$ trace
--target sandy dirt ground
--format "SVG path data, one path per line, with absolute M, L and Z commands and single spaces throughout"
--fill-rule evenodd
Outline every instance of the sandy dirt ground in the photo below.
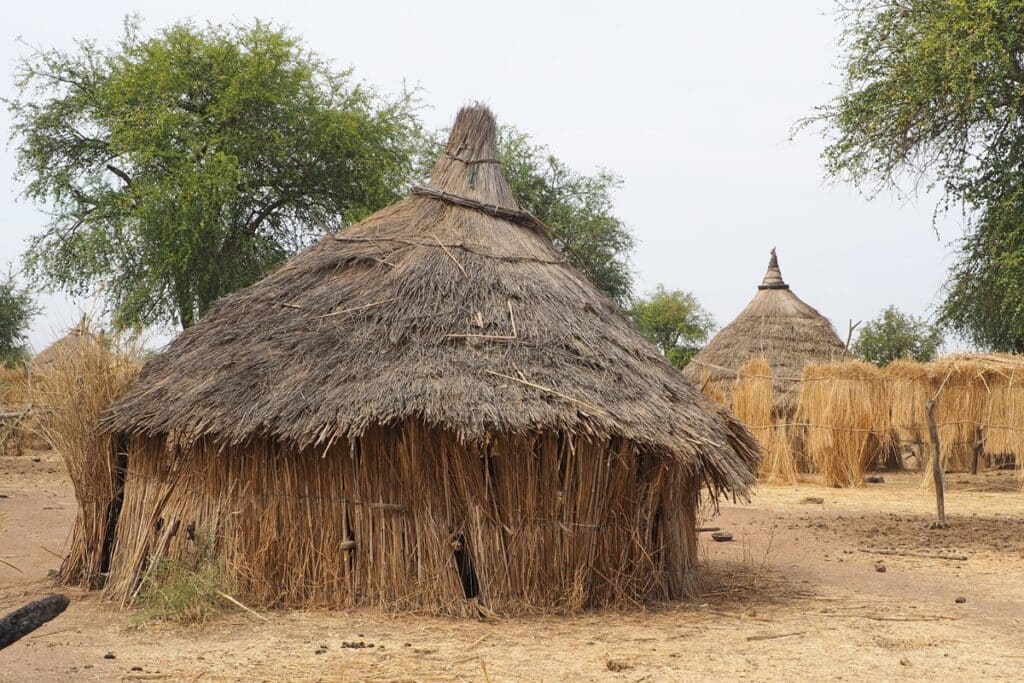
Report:
M 268 612 L 266 623 L 238 611 L 199 628 L 146 624 L 89 594 L 70 590 L 72 604 L 63 615 L 0 653 L 0 681 L 115 680 L 257 680 L 490 681 L 621 680 L 626 681 L 843 679 L 1022 680 L 1024 674 L 1024 498 L 1011 471 L 950 476 L 947 500 L 951 529 L 926 530 L 935 502 L 916 474 L 885 474 L 885 482 L 846 491 L 811 485 L 759 488 L 750 504 L 723 504 L 719 516 L 704 522 L 732 532 L 732 543 L 702 542 L 704 589 L 696 601 L 625 612 L 593 612 L 571 617 L 548 616 L 477 622 L 361 610 L 349 612 Z M 0 458 L 0 527 L 0 607 L 0 614 L 54 591 L 47 574 L 56 567 L 75 513 L 74 497 L 59 459 L 52 452 Z

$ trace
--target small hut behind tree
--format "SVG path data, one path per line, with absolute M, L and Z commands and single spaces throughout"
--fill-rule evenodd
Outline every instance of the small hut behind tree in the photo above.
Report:
M 754 297 L 735 319 L 725 327 L 696 355 L 684 370 L 684 375 L 708 393 L 727 395 L 742 366 L 753 359 L 762 358 L 767 360 L 773 378 L 772 387 L 777 410 L 788 412 L 795 408 L 797 399 L 793 390 L 802 374 L 804 366 L 813 363 L 826 363 L 843 358 L 845 346 L 828 319 L 797 296 L 783 279 L 776 254 L 773 247 L 767 271 Z M 717 385 L 708 392 L 709 384 Z
M 427 185 L 414 187 L 409 197 L 302 252 L 261 282 L 226 297 L 145 367 L 132 389 L 110 409 L 102 425 L 123 441 L 117 469 L 124 472 L 122 498 L 105 567 L 107 595 L 129 602 L 149 569 L 168 559 L 189 562 L 211 557 L 224 568 L 238 597 L 257 605 L 347 606 L 365 604 L 459 614 L 473 604 L 498 612 L 629 604 L 686 596 L 693 588 L 697 562 L 695 525 L 702 490 L 713 499 L 724 490 L 742 496 L 753 482 L 758 456 L 755 441 L 732 414 L 696 392 L 634 329 L 611 300 L 567 262 L 544 225 L 518 208 L 496 158 L 496 124 L 488 109 L 477 106 L 462 109 Z
M 103 337 L 103 332 L 95 333 L 91 328 L 91 321 L 87 315 L 83 315 L 78 323 L 40 352 L 30 359 L 28 366 L 33 373 L 45 372 L 47 367 L 63 357 L 73 353 L 84 344 L 88 344 Z

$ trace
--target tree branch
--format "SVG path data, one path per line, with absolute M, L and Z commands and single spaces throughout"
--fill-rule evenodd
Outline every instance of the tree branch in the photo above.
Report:
M 247 223 L 250 232 L 255 232 L 263 221 L 267 219 L 273 212 L 287 203 L 288 197 L 281 197 L 263 208 L 256 214 L 254 218 Z
M 107 163 L 106 167 L 109 171 L 113 173 L 123 180 L 126 186 L 129 187 L 132 185 L 132 181 L 128 174 L 119 168 L 115 166 L 111 163 Z

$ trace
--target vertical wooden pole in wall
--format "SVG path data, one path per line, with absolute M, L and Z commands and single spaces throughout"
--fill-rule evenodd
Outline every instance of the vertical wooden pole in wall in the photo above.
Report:
M 979 461 L 981 453 L 984 447 L 984 442 L 982 428 L 978 427 L 975 433 L 975 438 L 972 449 L 972 457 L 971 474 L 976 475 L 978 471 Z

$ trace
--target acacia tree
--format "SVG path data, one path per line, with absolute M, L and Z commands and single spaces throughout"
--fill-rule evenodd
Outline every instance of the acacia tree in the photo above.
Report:
M 635 240 L 625 223 L 615 215 L 612 192 L 621 186 L 621 178 L 609 171 L 603 169 L 589 175 L 573 170 L 555 156 L 548 147 L 534 143 L 528 135 L 507 125 L 501 129 L 499 136 L 499 153 L 507 179 L 520 206 L 534 215 L 550 227 L 556 236 L 556 244 L 573 264 L 591 278 L 595 284 L 621 305 L 626 306 L 632 293 L 633 276 L 628 258 L 635 246 Z
M 956 204 L 965 207 L 970 221 L 957 264 L 953 266 L 939 321 L 983 346 L 1004 350 L 1024 350 L 1024 290 L 1014 285 L 1024 274 L 1024 245 L 1017 230 L 1024 207 L 1024 13 L 1018 0 L 855 0 L 840 6 L 839 15 L 845 27 L 841 39 L 844 81 L 840 93 L 803 124 L 824 123 L 830 138 L 823 155 L 829 174 L 876 190 L 896 188 L 912 191 L 936 183 L 945 194 L 944 208 Z
M 850 351 L 857 356 L 867 361 L 883 366 L 897 359 L 908 359 L 924 362 L 932 360 L 943 341 L 942 333 L 937 327 L 920 318 L 901 312 L 894 306 L 889 306 L 877 318 L 864 324 Z
M 621 179 L 610 171 L 600 170 L 590 175 L 574 170 L 557 158 L 549 148 L 533 141 L 530 136 L 511 126 L 500 126 L 497 141 L 498 153 L 506 179 L 521 208 L 530 212 L 553 230 L 556 245 L 570 262 L 590 277 L 593 282 L 621 306 L 628 307 L 634 279 L 628 258 L 635 247 L 635 241 L 627 225 L 615 215 L 612 194 L 621 184 Z M 417 175 L 422 178 L 428 174 L 447 137 L 447 131 L 440 131 L 424 138 L 418 160 Z
M 350 71 L 336 72 L 287 31 L 258 22 L 248 26 L 206 26 L 178 23 L 145 38 L 135 19 L 128 19 L 121 42 L 112 50 L 82 40 L 75 51 L 37 50 L 18 64 L 16 97 L 9 102 L 24 194 L 48 209 L 52 217 L 48 228 L 32 238 L 25 260 L 27 272 L 41 284 L 77 295 L 103 292 L 118 327 L 175 322 L 186 328 L 197 320 L 216 298 L 253 282 L 327 230 L 340 228 L 396 200 L 408 180 L 419 138 L 412 95 L 387 98 L 354 80 Z
M 654 291 L 645 297 L 633 300 L 628 310 L 628 314 L 642 334 L 658 347 L 669 361 L 678 368 L 684 367 L 707 341 L 715 325 L 713 317 L 701 305 L 693 294 L 682 290 L 667 290 L 660 283 Z
M 39 311 L 29 291 L 19 287 L 13 275 L 8 274 L 5 279 L 0 280 L 0 365 L 12 365 L 24 360 L 28 354 L 26 332 L 31 321 Z

